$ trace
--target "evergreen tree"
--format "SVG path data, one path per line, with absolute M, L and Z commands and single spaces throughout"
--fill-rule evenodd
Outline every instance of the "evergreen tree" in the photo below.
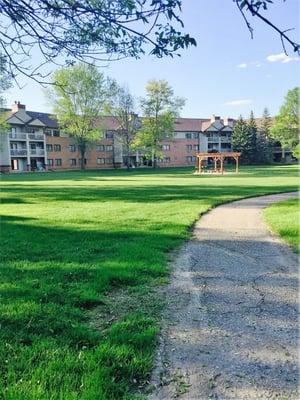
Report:
M 270 130 L 272 122 L 267 108 L 265 108 L 263 112 L 262 120 L 260 128 L 257 132 L 256 143 L 256 162 L 260 164 L 267 164 L 271 163 L 273 158 L 272 149 L 272 144 L 273 146 L 272 140 L 270 137 Z
M 257 129 L 253 115 L 248 125 L 240 115 L 240 117 L 234 127 L 232 137 L 232 143 L 233 151 L 237 151 L 241 152 L 241 162 L 245 164 L 253 163 L 255 161 L 255 157 L 256 129 Z
M 248 126 L 247 135 L 247 145 L 245 149 L 244 150 L 244 157 L 248 158 L 248 163 L 255 163 L 256 161 L 256 145 L 257 131 L 257 127 L 253 111 L 251 111 L 249 120 L 247 126 Z

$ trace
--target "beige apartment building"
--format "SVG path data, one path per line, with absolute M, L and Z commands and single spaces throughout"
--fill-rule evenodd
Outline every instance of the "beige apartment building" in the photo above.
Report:
M 26 110 L 26 106 L 16 101 L 10 110 L 7 122 L 10 127 L 10 132 L 6 135 L 1 135 L 0 158 L 0 171 L 5 172 L 15 172 L 57 170 L 75 170 L 80 169 L 80 154 L 75 140 L 65 134 L 60 130 L 56 118 L 50 114 Z M 162 156 L 158 163 L 159 167 L 190 166 L 195 165 L 197 152 L 226 152 L 231 151 L 231 137 L 234 123 L 234 119 L 222 119 L 214 115 L 211 119 L 191 118 L 178 118 L 175 123 L 174 136 L 161 142 Z M 118 128 L 117 121 L 112 117 L 106 117 L 104 121 L 106 129 L 104 136 L 91 146 L 86 153 L 85 165 L 86 169 L 120 168 L 125 166 L 122 146 L 118 138 Z M 131 165 L 136 167 L 151 164 L 151 160 L 146 160 L 142 152 L 137 151 L 131 154 L 130 161 Z

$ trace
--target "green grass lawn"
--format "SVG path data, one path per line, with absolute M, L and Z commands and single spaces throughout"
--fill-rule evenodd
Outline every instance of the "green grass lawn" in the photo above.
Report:
M 300 253 L 300 212 L 299 203 L 298 199 L 293 199 L 276 203 L 267 208 L 264 213 L 266 221 L 270 226 L 272 230 L 280 235 L 292 248 L 296 253 Z
M 151 370 L 163 301 L 156 289 L 168 280 L 167 260 L 169 252 L 189 237 L 189 228 L 200 214 L 221 203 L 248 196 L 296 190 L 298 181 L 298 166 L 273 166 L 269 167 L 242 168 L 240 175 L 208 176 L 194 176 L 191 169 L 179 169 L 89 172 L 43 173 L 4 176 L 2 180 L 1 230 L 0 333 L 0 399 L 21 400 L 59 400 L 118 400 L 139 398 Z

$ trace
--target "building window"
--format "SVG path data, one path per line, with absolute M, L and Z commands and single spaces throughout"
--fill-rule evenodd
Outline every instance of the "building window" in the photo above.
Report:
M 105 164 L 105 159 L 103 158 L 97 158 L 97 163 L 98 165 Z
M 106 151 L 113 151 L 113 146 L 111 145 L 107 145 L 106 147 Z
M 76 166 L 76 159 L 70 159 L 69 162 L 70 162 L 70 166 Z
M 192 150 L 192 145 L 186 145 L 187 152 L 191 152 Z
M 36 130 L 34 128 L 26 127 L 25 128 L 25 132 L 28 133 L 35 133 Z
M 195 151 L 199 151 L 199 145 L 195 145 L 193 146 Z
M 69 151 L 72 152 L 76 152 L 76 145 L 69 145 Z
M 88 164 L 87 163 L 87 159 L 84 159 L 84 165 Z M 78 161 L 81 166 L 81 157 Z
M 107 140 L 108 139 L 112 139 L 113 137 L 113 132 L 106 132 L 105 136 Z
M 53 159 L 47 159 L 47 165 L 49 166 L 53 166 Z
M 60 131 L 56 129 L 51 132 L 53 132 L 53 136 L 58 137 L 60 136 Z
M 16 127 L 12 127 L 11 129 L 11 133 L 17 133 L 17 128 Z
M 105 150 L 105 146 L 103 145 L 97 145 L 96 148 L 97 151 L 104 152 Z
M 60 152 L 61 150 L 61 145 L 59 144 L 54 144 L 54 151 L 56 152 Z
M 169 151 L 170 149 L 170 145 L 168 144 L 163 144 L 162 146 L 162 150 Z
M 53 150 L 53 145 L 51 144 L 46 144 L 46 148 L 47 152 L 52 152 Z
M 52 136 L 52 131 L 49 129 L 45 129 L 44 132 L 46 136 Z
M 55 159 L 55 165 L 57 166 L 61 166 L 62 164 L 62 159 Z
M 113 164 L 113 159 L 111 158 L 106 158 L 105 160 L 105 164 Z
M 190 133 L 186 133 L 185 135 L 186 139 L 191 139 L 192 138 L 192 134 Z

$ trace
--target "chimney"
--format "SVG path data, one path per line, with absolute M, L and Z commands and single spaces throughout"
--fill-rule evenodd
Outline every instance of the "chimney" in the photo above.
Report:
M 25 105 L 20 103 L 20 101 L 15 101 L 14 104 L 13 103 L 11 110 L 12 108 L 12 112 L 16 112 L 22 109 L 25 110 L 26 108 L 26 106 Z
M 234 120 L 233 118 L 225 117 L 224 120 L 224 125 L 227 126 L 233 127 Z
M 213 123 L 217 121 L 220 121 L 221 117 L 220 119 L 220 116 L 216 116 L 214 113 L 211 118 L 211 123 Z

